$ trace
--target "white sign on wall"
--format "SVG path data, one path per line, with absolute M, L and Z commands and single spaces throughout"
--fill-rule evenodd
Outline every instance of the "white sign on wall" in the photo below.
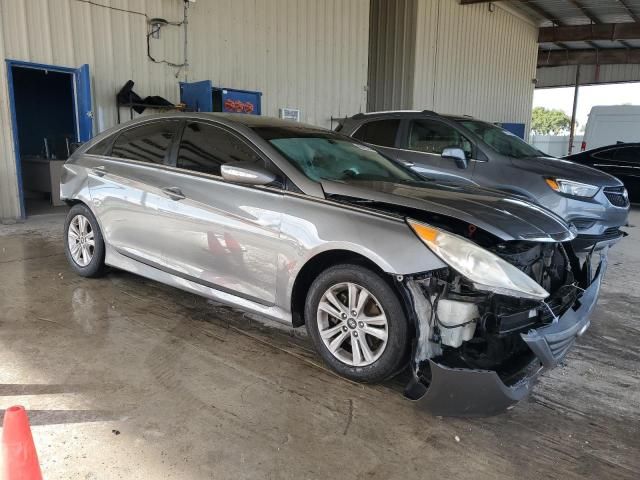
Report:
M 286 108 L 280 108 L 279 111 L 279 117 L 282 119 L 294 121 L 299 122 L 300 120 L 300 109 L 288 108 L 284 107 Z

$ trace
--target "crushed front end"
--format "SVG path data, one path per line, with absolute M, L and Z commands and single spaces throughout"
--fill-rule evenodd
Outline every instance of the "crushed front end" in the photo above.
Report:
M 575 253 L 570 243 L 517 241 L 502 242 L 478 236 L 474 241 L 527 275 L 550 294 L 544 299 L 524 298 L 480 285 L 468 279 L 453 268 L 444 268 L 420 275 L 403 278 L 400 284 L 413 311 L 416 333 L 412 363 L 414 377 L 406 389 L 406 396 L 436 415 L 479 416 L 500 413 L 527 396 L 541 372 L 556 366 L 590 325 L 589 317 L 595 306 L 606 267 L 606 249 L 584 254 Z

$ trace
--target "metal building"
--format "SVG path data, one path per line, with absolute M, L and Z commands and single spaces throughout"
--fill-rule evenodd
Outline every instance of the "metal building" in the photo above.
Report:
M 0 58 L 4 59 L 0 77 L 0 220 L 11 221 L 25 217 L 23 176 L 13 102 L 15 93 L 12 69 L 36 69 L 42 74 L 73 79 L 75 139 L 83 140 L 117 123 L 116 94 L 128 79 L 135 82 L 134 90 L 143 96 L 160 96 L 173 103 L 180 102 L 179 82 L 209 80 L 217 86 L 262 92 L 262 114 L 276 116 L 283 107 L 300 111 L 300 120 L 330 128 L 333 119 L 364 111 L 394 108 L 432 109 L 444 113 L 469 114 L 489 121 L 529 124 L 534 82 L 540 86 L 570 85 L 576 62 L 594 66 L 583 68 L 583 78 L 601 81 L 622 81 L 638 79 L 637 65 L 619 65 L 615 63 L 636 63 L 638 32 L 618 29 L 605 41 L 607 25 L 617 21 L 637 24 L 637 13 L 624 2 L 581 2 L 570 0 L 487 1 L 477 0 L 200 0 L 187 2 L 188 23 L 184 23 L 184 0 L 0 0 Z M 584 43 L 578 31 L 553 29 L 582 25 L 586 21 L 601 28 L 598 39 Z M 589 62 L 587 48 L 595 49 L 598 62 Z M 558 40 L 543 35 L 569 35 L 568 39 Z M 629 53 L 622 59 L 620 46 Z M 625 35 L 623 44 L 615 36 Z M 602 51 L 611 58 L 605 63 Z

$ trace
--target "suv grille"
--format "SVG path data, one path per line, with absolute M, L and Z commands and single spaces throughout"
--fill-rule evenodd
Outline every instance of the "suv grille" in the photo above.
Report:
M 604 189 L 605 195 L 608 199 L 611 204 L 617 207 L 625 207 L 629 206 L 629 202 L 628 197 L 624 195 L 625 189 L 624 187 L 608 187 Z

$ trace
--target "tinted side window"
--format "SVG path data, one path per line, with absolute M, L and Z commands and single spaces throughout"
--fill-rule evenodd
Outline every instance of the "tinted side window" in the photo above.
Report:
M 167 153 L 171 146 L 172 141 L 177 131 L 178 121 L 166 121 L 142 125 L 123 132 L 116 140 L 112 149 L 111 156 L 151 163 L 162 164 Z
M 601 151 L 600 151 L 592 155 L 593 159 L 600 160 L 613 160 L 617 155 L 617 149 L 609 149 Z
M 244 143 L 231 134 L 222 129 L 204 123 L 191 122 L 186 125 L 178 153 L 177 167 L 220 176 L 220 166 L 226 163 L 235 162 L 250 162 L 261 161 L 257 155 Z
M 353 136 L 353 137 L 362 141 L 376 145 L 391 147 L 395 147 L 395 141 L 400 122 L 399 118 L 392 120 L 384 120 L 368 122 L 360 127 Z
M 410 122 L 408 143 L 407 148 L 411 150 L 434 154 L 441 154 L 445 148 L 452 147 L 462 148 L 469 158 L 472 154 L 472 145 L 463 135 L 454 128 L 442 122 L 429 120 L 414 120 Z
M 638 163 L 640 166 L 640 147 L 623 147 L 616 150 L 615 159 L 621 161 Z

